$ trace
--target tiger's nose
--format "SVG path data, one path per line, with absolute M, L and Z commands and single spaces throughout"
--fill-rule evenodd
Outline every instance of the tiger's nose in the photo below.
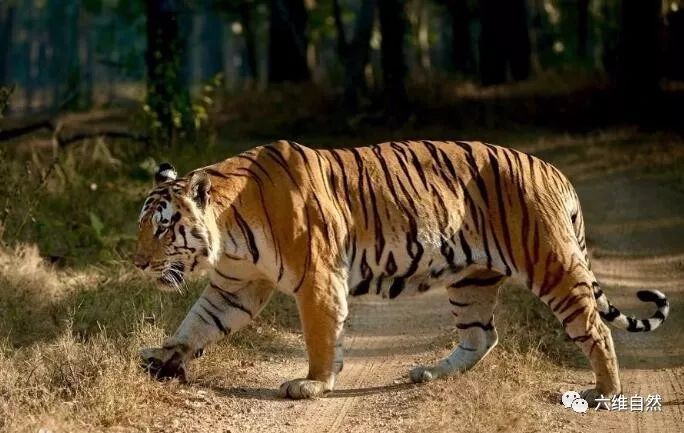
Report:
M 149 262 L 146 258 L 139 256 L 135 256 L 133 259 L 134 265 L 138 268 L 142 270 L 144 270 L 149 266 Z

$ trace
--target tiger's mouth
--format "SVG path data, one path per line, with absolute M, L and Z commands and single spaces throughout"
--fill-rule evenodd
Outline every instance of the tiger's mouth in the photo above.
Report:
M 162 286 L 167 287 L 178 289 L 183 285 L 184 281 L 184 276 L 185 266 L 180 262 L 172 262 L 166 269 L 162 271 L 158 281 Z

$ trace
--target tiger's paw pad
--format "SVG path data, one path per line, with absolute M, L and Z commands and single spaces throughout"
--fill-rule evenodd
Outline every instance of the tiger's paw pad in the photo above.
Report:
M 320 381 L 307 379 L 295 379 L 281 384 L 279 391 L 279 395 L 282 397 L 294 399 L 305 399 L 318 397 L 331 390 L 327 388 L 326 383 Z
M 148 348 L 140 351 L 140 366 L 154 378 L 160 380 L 165 380 L 174 378 L 178 378 L 182 382 L 187 382 L 185 363 L 181 353 L 162 348 Z
M 440 376 L 436 368 L 434 367 L 426 367 L 420 366 L 410 370 L 409 375 L 410 380 L 414 383 L 420 383 L 429 382 L 436 379 Z

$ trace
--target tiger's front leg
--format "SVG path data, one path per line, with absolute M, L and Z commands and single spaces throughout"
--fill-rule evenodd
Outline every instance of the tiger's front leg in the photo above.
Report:
M 295 295 L 308 353 L 309 365 L 308 377 L 291 380 L 282 384 L 280 388 L 281 396 L 296 399 L 313 398 L 333 390 L 337 373 L 342 370 L 342 349 L 343 325 L 347 315 L 346 284 L 328 277 L 328 284 L 314 283 L 304 284 Z
M 142 366 L 154 377 L 160 379 L 177 377 L 183 381 L 186 380 L 186 362 L 199 353 L 208 345 L 248 324 L 261 310 L 272 294 L 273 288 L 263 284 L 257 284 L 249 285 L 233 292 L 224 289 L 217 284 L 212 283 L 205 290 L 190 310 L 176 332 L 160 348 L 150 348 L 142 349 L 140 353 Z

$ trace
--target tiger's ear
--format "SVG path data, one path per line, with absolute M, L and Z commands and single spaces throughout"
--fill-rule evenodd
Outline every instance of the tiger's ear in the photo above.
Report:
M 160 164 L 155 174 L 155 184 L 157 185 L 166 182 L 174 180 L 177 178 L 177 173 L 175 168 L 168 162 L 163 162 L 165 163 Z
M 210 198 L 211 181 L 209 176 L 204 170 L 193 172 L 188 183 L 188 195 L 190 196 L 200 209 L 204 209 L 209 202 Z

